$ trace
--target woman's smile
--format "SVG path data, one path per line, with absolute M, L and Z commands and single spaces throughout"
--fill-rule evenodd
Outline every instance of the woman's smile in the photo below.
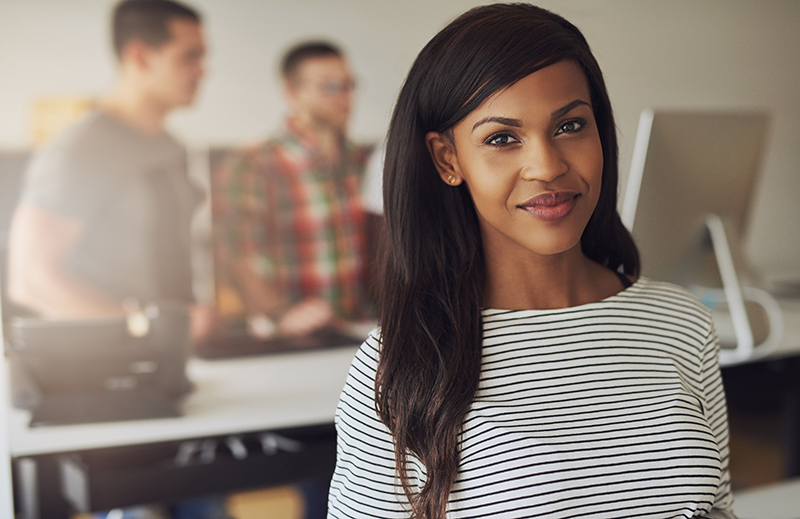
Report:
M 572 212 L 580 193 L 569 191 L 563 191 L 561 192 L 547 192 L 532 198 L 524 203 L 517 206 L 518 208 L 523 210 L 535 217 L 547 221 L 558 221 Z

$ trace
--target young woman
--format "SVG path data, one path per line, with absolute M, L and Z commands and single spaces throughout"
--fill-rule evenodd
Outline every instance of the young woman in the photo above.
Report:
M 600 69 L 580 31 L 559 16 L 533 6 L 496 4 L 471 10 L 448 25 L 422 49 L 400 93 L 389 131 L 384 179 L 384 203 L 389 232 L 379 330 L 368 339 L 355 357 L 337 413 L 338 459 L 329 499 L 329 516 L 345 518 L 600 517 L 731 517 L 726 408 L 717 360 L 718 347 L 709 312 L 682 288 L 637 278 L 639 267 L 636 247 L 617 215 L 617 148 L 612 111 Z

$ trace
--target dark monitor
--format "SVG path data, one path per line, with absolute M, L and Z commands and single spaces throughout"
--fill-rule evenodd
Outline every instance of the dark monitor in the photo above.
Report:
M 14 210 L 17 204 L 21 189 L 25 171 L 30 157 L 30 152 L 26 151 L 0 151 L 0 235 L 2 238 L 2 243 L 4 250 L 7 245 L 7 235 Z
M 13 305 L 6 296 L 7 276 L 8 236 L 13 215 L 18 202 L 22 187 L 25 171 L 31 156 L 30 151 L 0 151 L 0 315 L 4 321 L 13 315 L 22 315 L 27 314 L 24 310 Z M 0 323 L 0 333 L 3 327 Z

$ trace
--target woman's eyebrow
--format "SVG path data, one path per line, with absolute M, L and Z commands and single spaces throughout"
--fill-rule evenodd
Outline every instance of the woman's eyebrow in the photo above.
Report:
M 582 105 L 591 106 L 588 102 L 578 99 L 576 99 L 564 106 L 556 110 L 551 113 L 551 119 L 556 119 L 561 117 L 565 115 L 571 111 L 575 108 Z
M 473 126 L 472 131 L 484 124 L 492 122 L 515 127 L 521 127 L 522 123 L 520 119 L 518 119 L 494 116 L 492 117 L 487 117 L 476 122 Z M 564 106 L 556 110 L 551 113 L 551 119 L 556 119 L 565 115 L 577 107 L 583 105 L 591 107 L 589 103 L 580 99 L 576 99 Z
M 483 124 L 491 122 L 495 122 L 501 124 L 516 127 L 521 127 L 522 125 L 521 120 L 517 119 L 501 117 L 489 117 L 482 119 L 475 123 L 472 129 L 473 132 L 478 126 Z

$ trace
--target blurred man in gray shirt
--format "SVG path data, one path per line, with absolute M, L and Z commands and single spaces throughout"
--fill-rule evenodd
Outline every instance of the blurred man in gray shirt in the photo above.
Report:
M 199 14 L 185 5 L 166 0 L 128 0 L 117 4 L 113 16 L 113 43 L 118 62 L 117 84 L 101 102 L 98 109 L 62 133 L 35 156 L 28 170 L 21 200 L 12 222 L 9 247 L 9 296 L 14 302 L 44 317 L 63 318 L 117 314 L 123 312 L 123 301 L 134 301 L 144 304 L 160 301 L 185 302 L 192 310 L 194 336 L 202 336 L 211 322 L 211 310 L 193 305 L 190 260 L 190 219 L 202 195 L 187 177 L 185 148 L 164 131 L 165 118 L 172 110 L 193 104 L 204 71 L 205 44 Z

